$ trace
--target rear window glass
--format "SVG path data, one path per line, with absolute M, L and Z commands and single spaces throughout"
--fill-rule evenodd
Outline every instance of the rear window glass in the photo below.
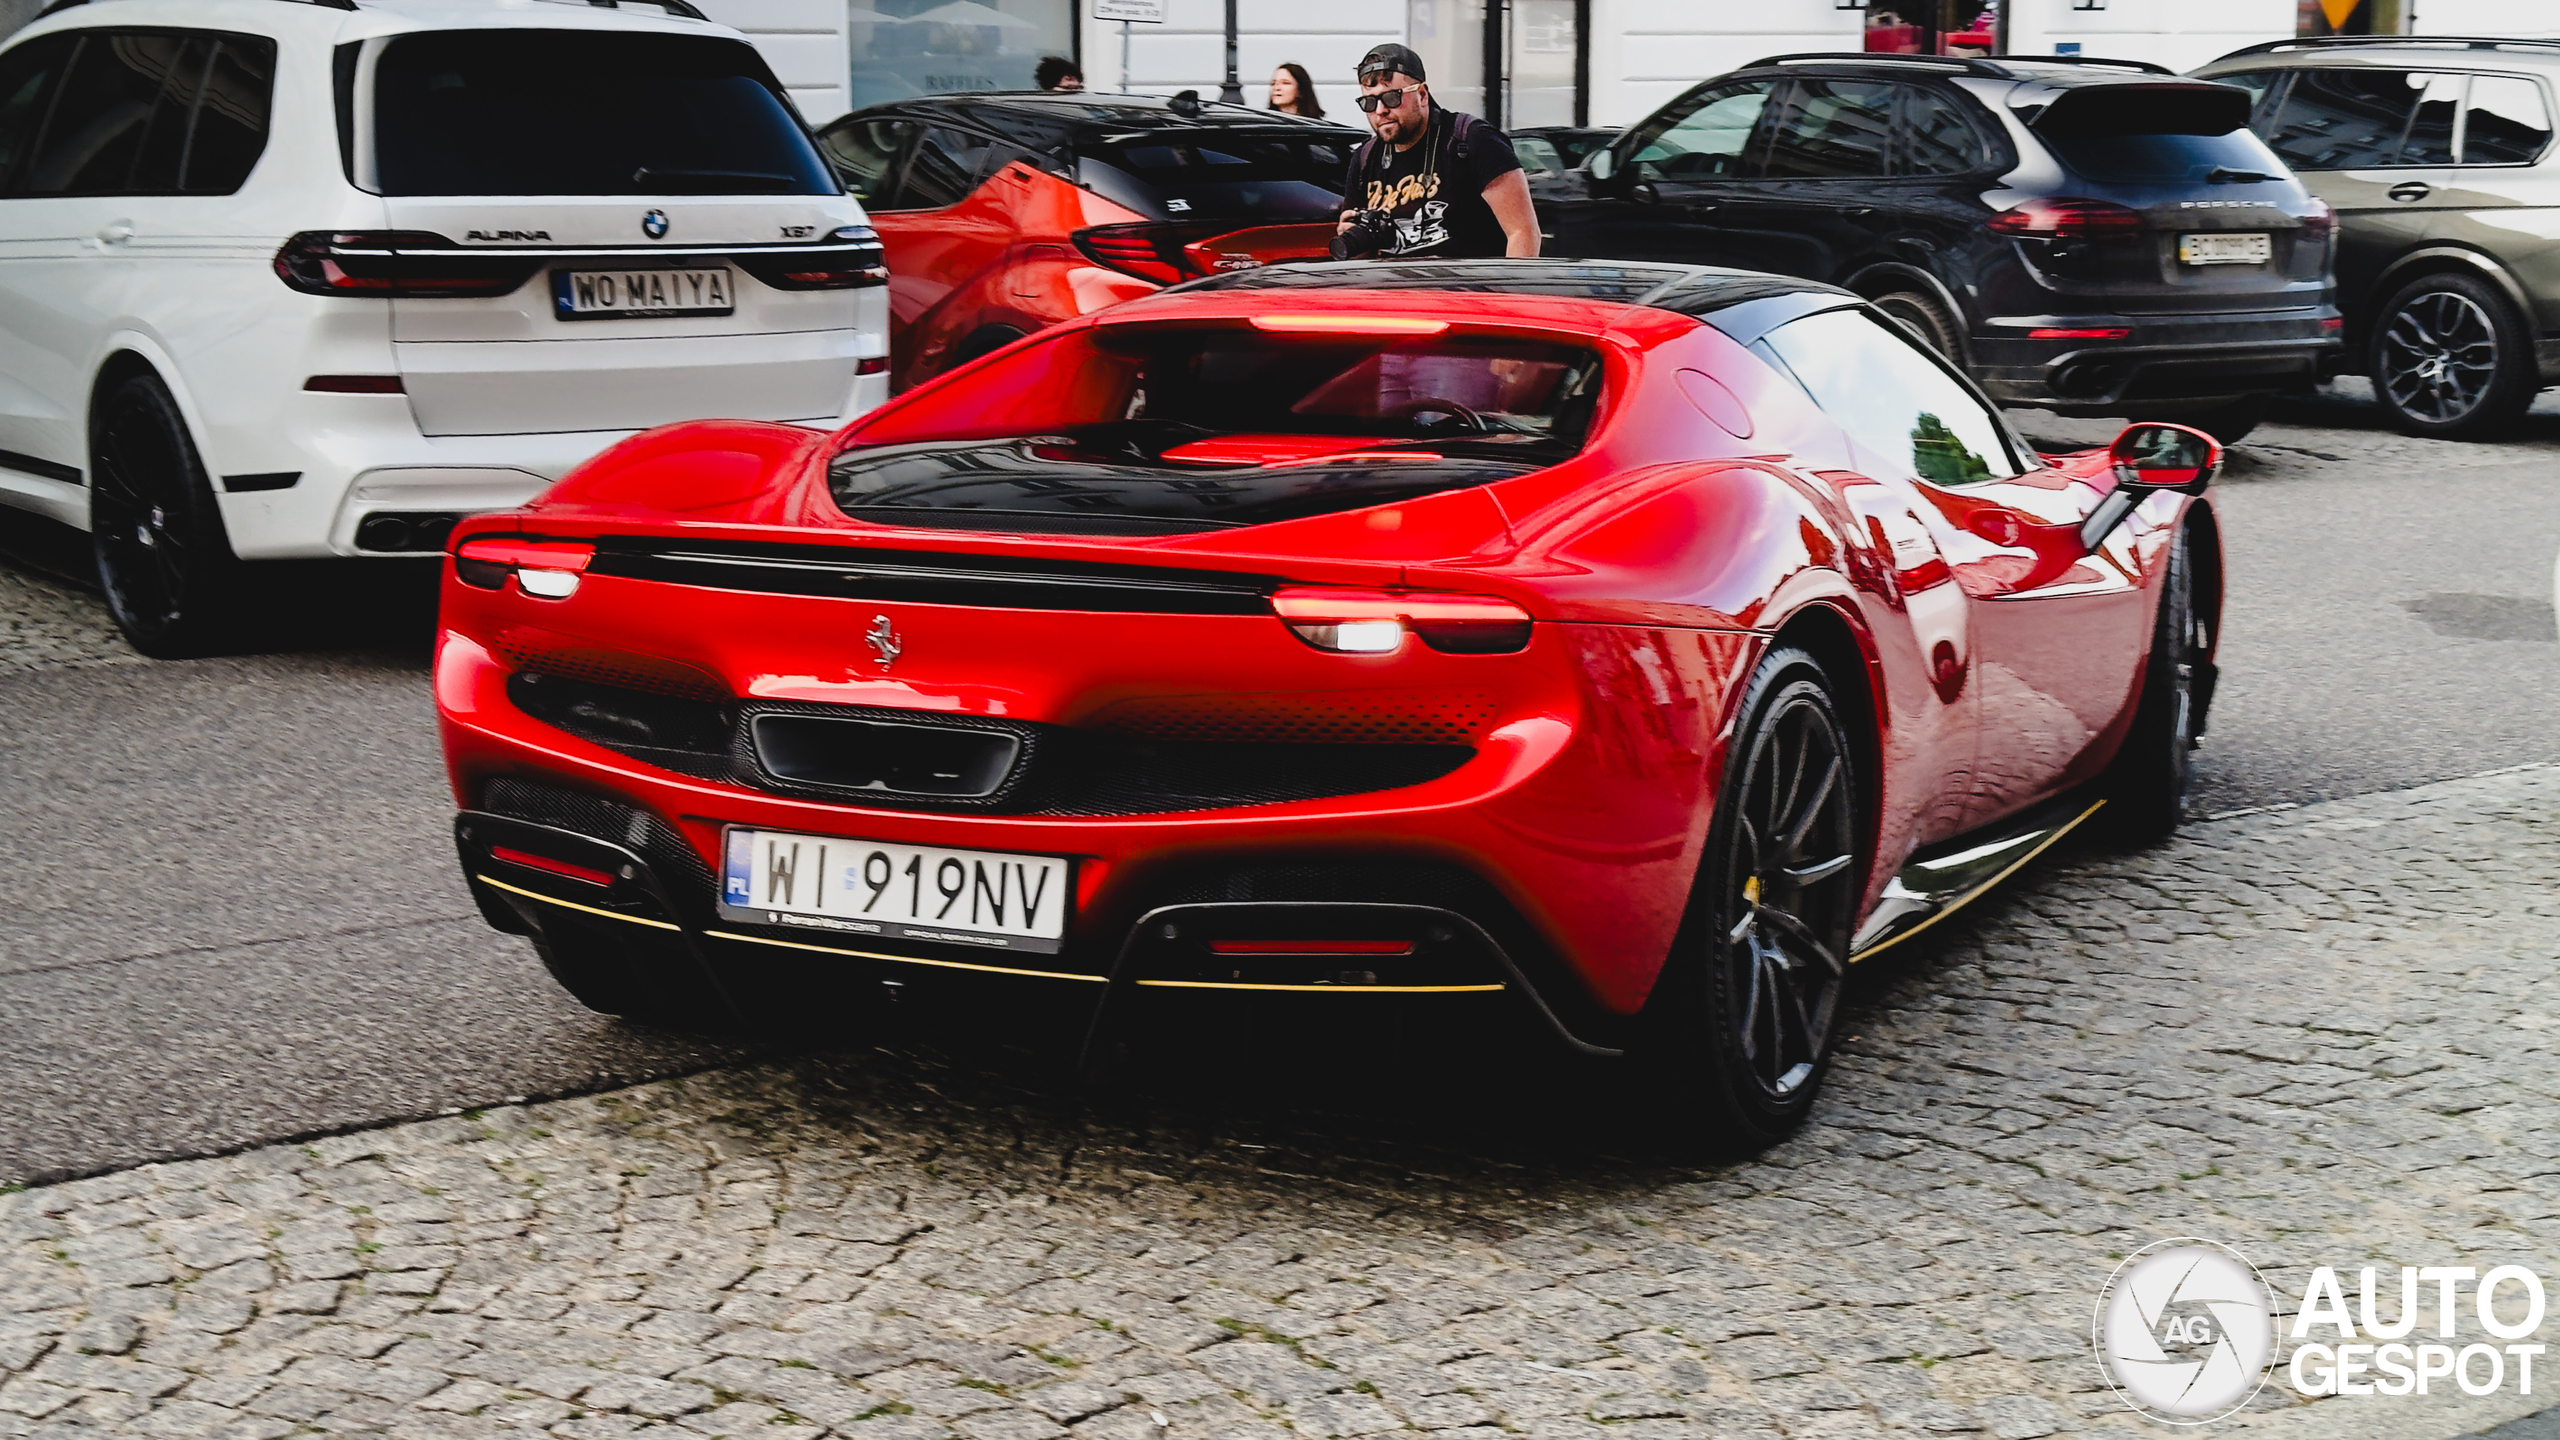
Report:
M 985 410 L 954 394 L 949 433 L 938 433 L 933 413 L 888 417 L 878 432 L 831 463 L 831 489 L 839 505 L 857 518 L 991 528 L 1150 533 L 1261 523 L 1371 506 L 1485 483 L 1557 463 L 1580 450 L 1600 396 L 1602 363 L 1592 350 L 1507 337 L 1272 334 L 1247 328 L 1083 332 L 1018 352 L 963 388 L 971 395 L 1016 396 L 1005 435 L 987 435 Z
M 1193 132 L 1169 132 L 1095 143 L 1078 148 L 1080 180 L 1095 191 L 1150 218 L 1251 219 L 1275 224 L 1332 219 L 1339 213 L 1341 190 L 1356 141 Z
M 396 195 L 835 194 L 838 188 L 760 57 L 745 43 L 703 37 L 586 31 L 486 30 L 405 35 L 389 42 L 376 62 L 376 169 L 382 193 Z
M 2109 99 L 2102 88 L 2066 98 L 2075 102 L 2067 110 L 2061 102 L 2033 128 L 2064 164 L 2084 179 L 2102 183 L 2146 185 L 2210 182 L 2216 171 L 2272 176 L 2283 176 L 2287 170 L 2259 137 L 2245 127 L 2248 105 L 2237 96 L 2144 93 L 2140 103 L 2092 103 Z

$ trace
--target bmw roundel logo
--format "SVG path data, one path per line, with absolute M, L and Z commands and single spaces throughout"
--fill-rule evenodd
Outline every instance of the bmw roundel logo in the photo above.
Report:
M 665 237 L 670 227 L 669 218 L 663 210 L 653 209 L 644 214 L 641 220 L 641 229 L 646 237 L 654 240 Z

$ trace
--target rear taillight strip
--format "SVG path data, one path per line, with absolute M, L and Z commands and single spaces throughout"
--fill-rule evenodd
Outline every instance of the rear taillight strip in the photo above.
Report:
M 1267 597 L 1278 582 L 1252 576 L 1149 567 L 1008 558 L 983 560 L 924 552 L 802 546 L 634 547 L 626 543 L 599 552 L 591 573 L 725 590 L 1012 609 L 1216 615 L 1269 614 Z
M 276 253 L 272 267 L 286 286 L 308 294 L 381 298 L 442 298 L 503 295 L 515 291 L 549 262 L 587 260 L 638 266 L 671 259 L 719 259 L 736 264 L 767 285 L 786 290 L 858 288 L 886 284 L 889 274 L 882 245 L 868 227 L 844 227 L 824 241 L 798 244 L 662 247 L 465 247 L 432 232 L 306 232 L 293 236 Z

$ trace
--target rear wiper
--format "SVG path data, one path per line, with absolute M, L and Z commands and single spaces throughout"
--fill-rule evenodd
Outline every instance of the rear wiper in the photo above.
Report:
M 777 173 L 690 169 L 661 169 L 643 166 L 633 171 L 632 182 L 643 189 L 662 188 L 678 193 L 708 194 L 727 193 L 789 193 L 799 182 L 796 177 Z
M 2279 177 L 2265 173 L 2217 166 L 2206 177 L 2208 184 L 2257 183 L 2273 181 Z

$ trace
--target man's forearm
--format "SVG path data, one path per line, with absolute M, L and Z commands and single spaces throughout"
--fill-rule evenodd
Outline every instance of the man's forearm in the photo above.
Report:
M 1540 254 L 1541 238 L 1530 193 L 1523 173 L 1514 169 L 1489 183 L 1482 194 L 1505 235 L 1505 255 L 1514 258 L 1533 258 Z

